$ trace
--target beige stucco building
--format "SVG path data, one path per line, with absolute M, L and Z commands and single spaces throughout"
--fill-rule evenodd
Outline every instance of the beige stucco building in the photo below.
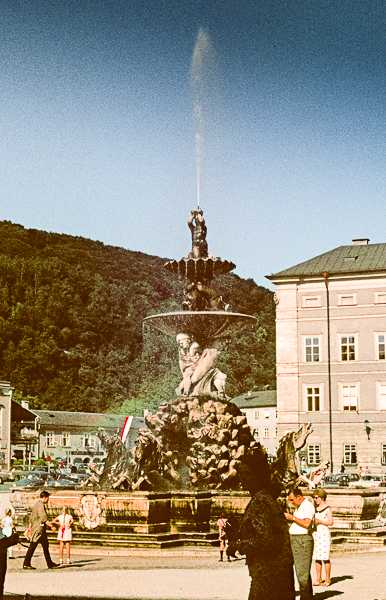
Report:
M 277 419 L 276 390 L 255 391 L 253 390 L 232 399 L 232 402 L 238 406 L 245 415 L 249 426 L 253 429 L 255 439 L 261 443 L 269 455 L 275 456 L 277 451 L 279 441 L 277 429 Z
M 306 451 L 309 466 L 332 457 L 334 472 L 339 472 L 342 460 L 350 471 L 367 465 L 373 470 L 386 471 L 386 244 L 370 244 L 365 240 L 353 240 L 353 245 L 340 247 L 268 277 L 276 286 L 276 338 L 278 434 L 279 438 L 287 431 L 296 429 L 301 423 L 310 422 L 314 424 L 314 433 L 309 437 Z

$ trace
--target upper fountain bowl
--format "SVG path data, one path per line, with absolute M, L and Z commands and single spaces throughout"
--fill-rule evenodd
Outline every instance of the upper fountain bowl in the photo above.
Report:
M 257 320 L 255 317 L 248 315 L 223 311 L 183 311 L 179 312 L 166 313 L 148 316 L 142 322 L 170 336 L 176 337 L 180 333 L 186 333 L 196 340 L 201 342 L 227 339 L 248 326 L 254 325 Z
M 177 260 L 173 260 L 168 262 L 164 265 L 167 270 L 172 273 L 187 279 L 192 282 L 205 281 L 211 281 L 214 276 L 221 275 L 228 273 L 234 269 L 236 265 L 229 261 L 218 258 L 209 257 L 203 258 L 197 258 L 190 257 Z

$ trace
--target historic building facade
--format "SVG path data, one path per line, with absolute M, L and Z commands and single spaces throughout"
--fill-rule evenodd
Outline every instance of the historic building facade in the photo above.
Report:
M 248 424 L 254 431 L 254 438 L 263 445 L 269 455 L 275 456 L 278 446 L 279 439 L 277 429 L 276 390 L 253 391 L 253 390 L 232 399 L 232 402 L 237 405 L 246 416 Z
M 353 245 L 343 246 L 268 277 L 276 286 L 276 337 L 278 436 L 295 429 L 302 423 L 311 422 L 315 431 L 308 439 L 306 453 L 308 466 L 332 458 L 334 472 L 339 472 L 342 460 L 350 471 L 367 465 L 373 470 L 386 471 L 386 244 L 370 244 L 365 240 L 353 240 Z

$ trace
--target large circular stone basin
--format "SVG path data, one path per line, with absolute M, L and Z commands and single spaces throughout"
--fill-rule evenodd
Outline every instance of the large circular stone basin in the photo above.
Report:
M 255 317 L 238 313 L 232 313 L 224 311 L 182 311 L 180 312 L 168 313 L 153 315 L 145 318 L 143 323 L 152 327 L 167 335 L 175 337 L 178 333 L 185 333 L 191 335 L 194 339 L 198 341 L 203 339 L 208 340 L 225 339 L 230 337 L 239 332 L 246 327 L 254 325 L 257 320 Z

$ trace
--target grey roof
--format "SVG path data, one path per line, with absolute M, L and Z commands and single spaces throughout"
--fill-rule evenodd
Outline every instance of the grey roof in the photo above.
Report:
M 233 403 L 240 408 L 249 408 L 272 407 L 276 407 L 277 403 L 276 394 L 276 390 L 264 390 L 266 391 L 248 392 L 237 397 L 232 399 Z
M 123 427 L 126 417 L 125 415 L 119 415 L 79 412 L 40 410 L 34 409 L 34 413 L 40 418 L 40 425 L 46 427 L 58 428 L 63 430 L 67 427 L 73 429 L 79 428 L 79 430 L 89 429 L 97 430 L 98 427 L 103 427 L 110 431 L 119 429 L 120 432 Z M 134 423 L 138 418 L 134 417 L 132 427 L 134 428 Z
M 271 280 L 290 277 L 309 276 L 323 276 L 324 271 L 331 275 L 351 273 L 381 272 L 386 270 L 386 243 L 373 244 L 342 246 L 299 264 L 279 272 L 265 277 Z

